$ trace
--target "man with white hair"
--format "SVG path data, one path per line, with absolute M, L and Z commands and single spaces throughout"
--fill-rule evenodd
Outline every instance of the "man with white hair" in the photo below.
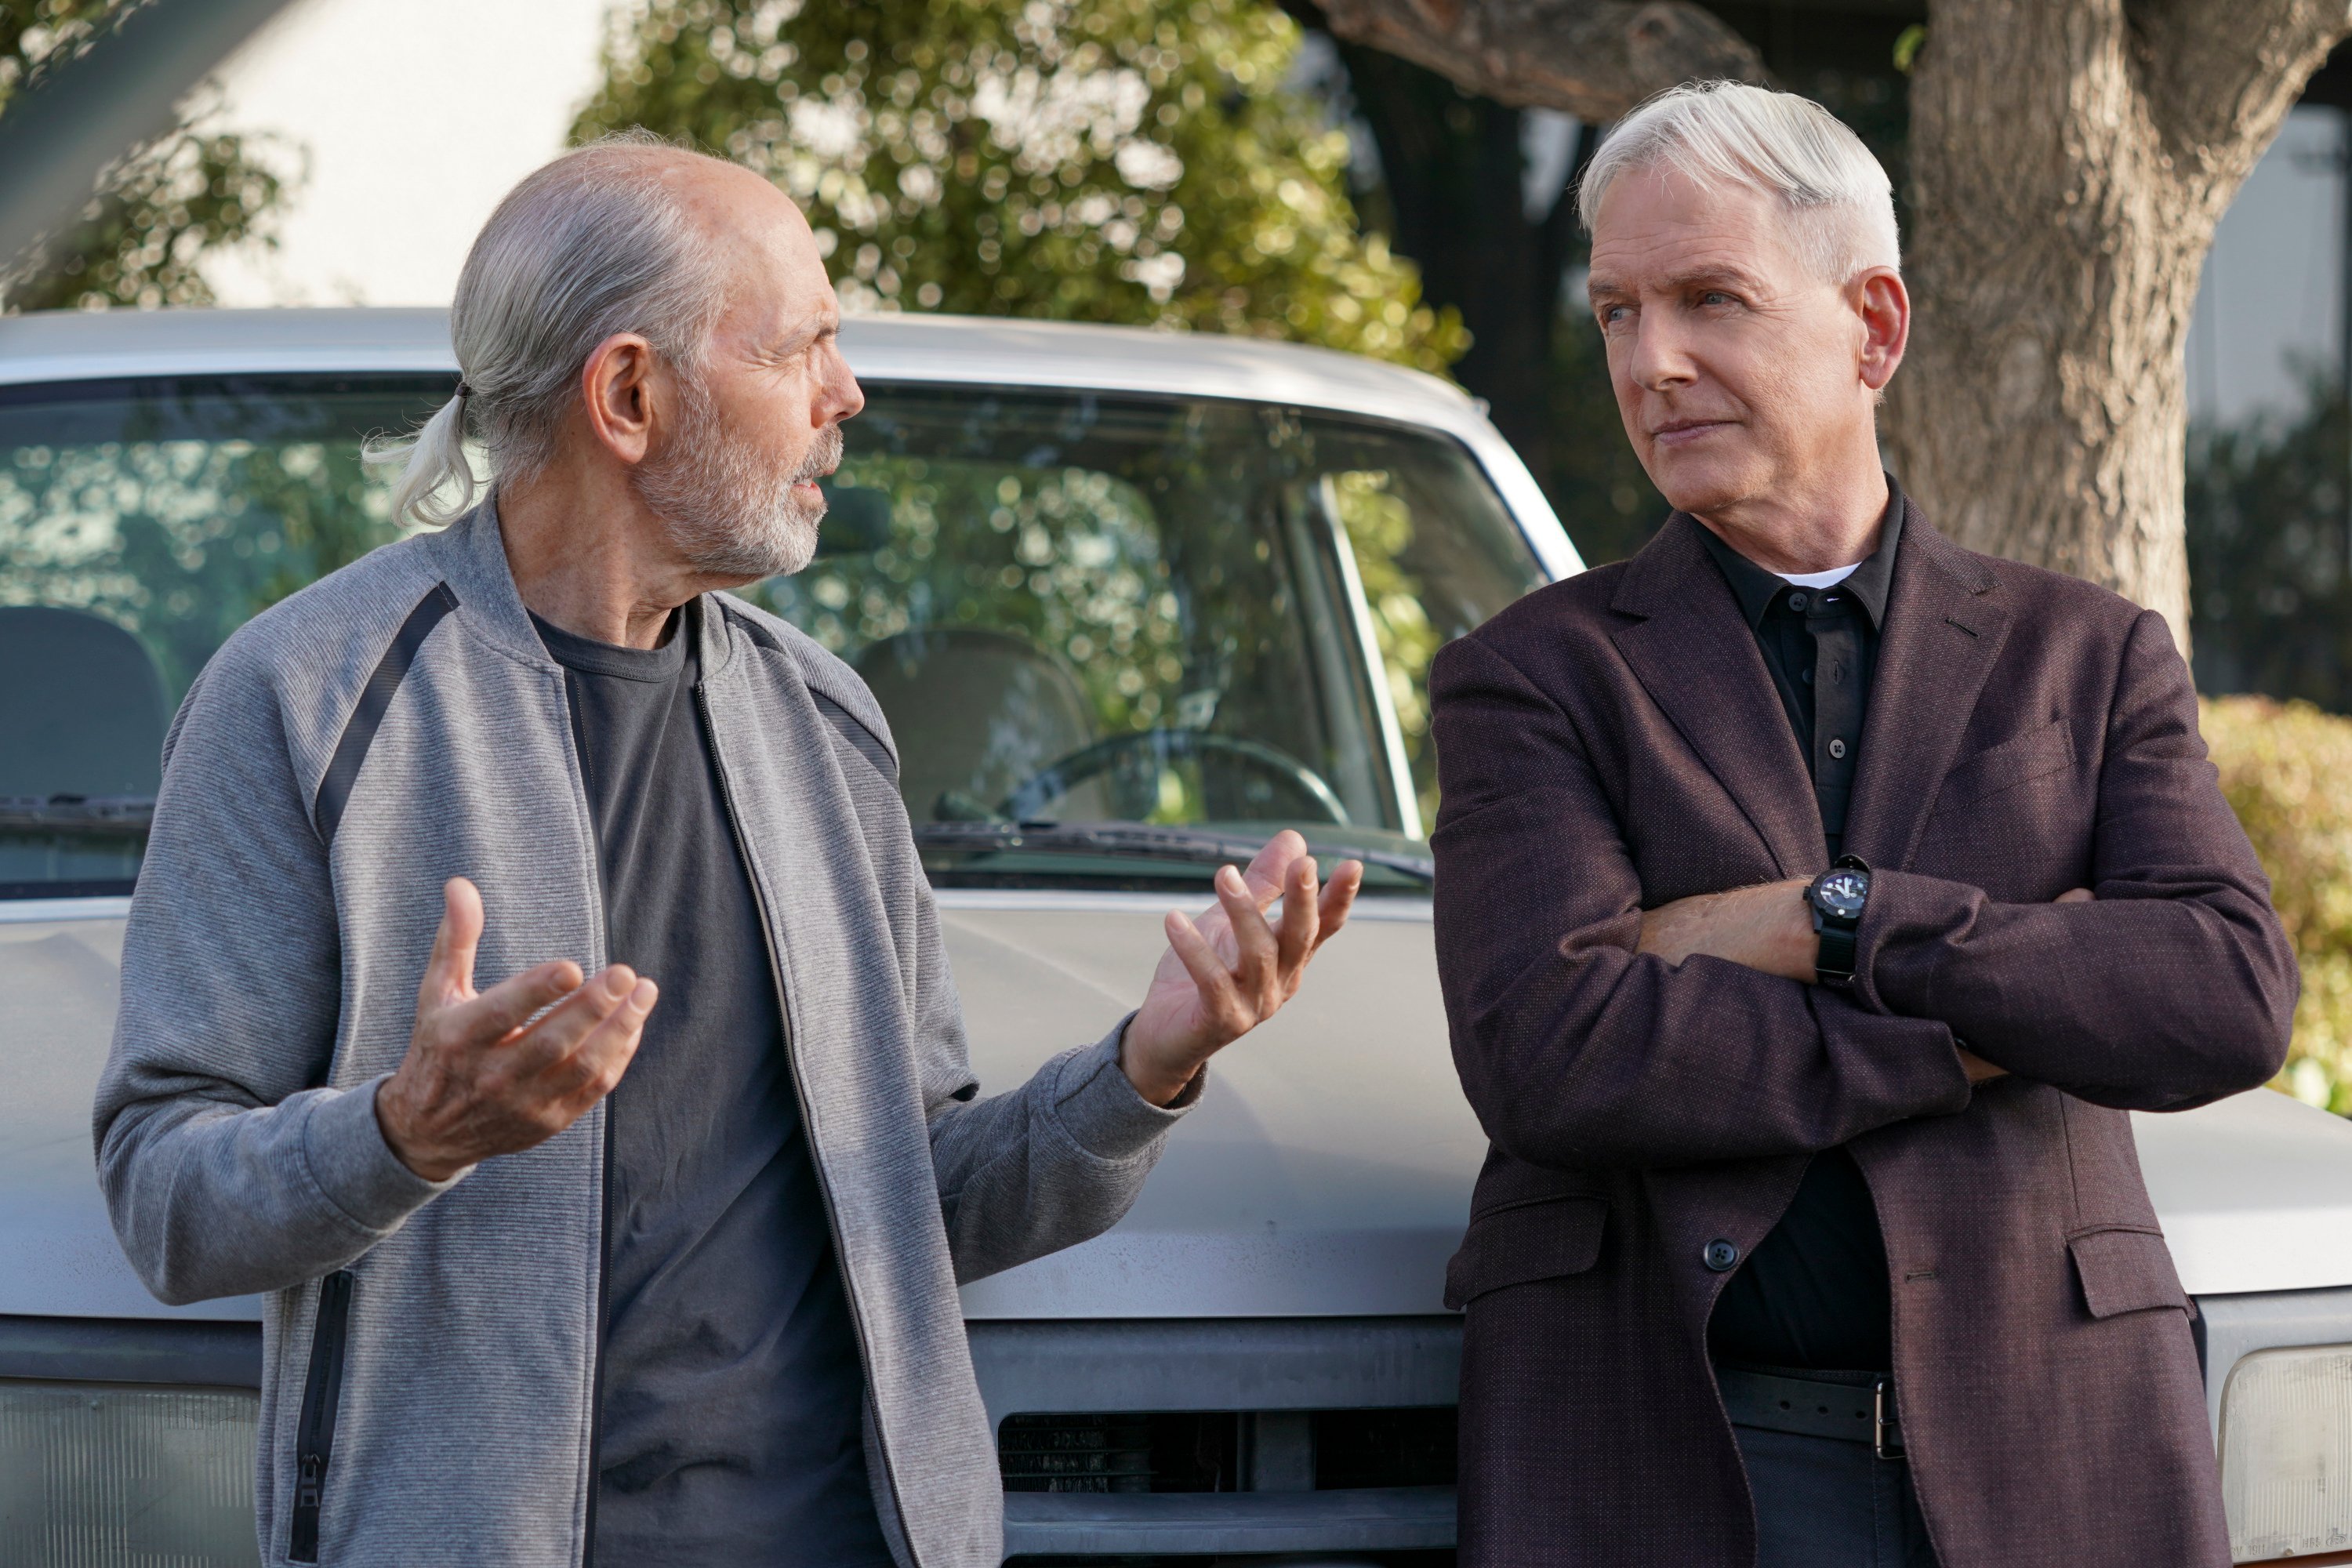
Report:
M 1721 82 L 1669 91 L 1619 123 L 1579 192 L 1592 241 L 1590 291 L 1627 436 L 1675 511 L 1639 555 L 1535 593 L 1437 656 L 1432 687 L 1441 767 L 1436 934 L 1457 1067 L 1493 1144 L 1448 1292 L 1467 1312 L 1462 1399 L 1462 1562 L 1642 1568 L 2227 1564 L 2229 1554 L 2189 1311 L 2141 1181 L 2126 1110 L 2179 1110 L 2263 1083 L 2282 1063 L 2298 983 L 2264 879 L 2204 759 L 2190 676 L 2160 617 L 2082 582 L 1971 553 L 1943 539 L 1879 466 L 1874 411 L 1903 356 L 1909 320 L 1887 177 L 1857 139 L 1815 103 Z
M 165 1301 L 266 1295 L 257 1500 L 265 1563 L 994 1568 L 1001 1555 L 1001 1482 L 964 1337 L 956 1285 L 1099 1234 L 1125 1212 L 1215 1052 L 1280 1008 L 1349 910 L 1362 868 L 1346 862 L 1323 889 L 1296 833 L 1217 877 L 1217 910 L 1166 921 L 1171 947 L 1138 1010 L 1006 1094 L 976 1099 L 955 994 L 880 709 L 849 668 L 787 624 L 718 591 L 808 563 L 857 386 L 836 347 L 837 303 L 803 215 L 763 178 L 720 162 L 626 136 L 575 152 L 525 179 L 493 214 L 464 267 L 450 320 L 463 381 L 410 449 L 398 506 L 450 526 L 380 550 L 253 619 L 198 677 L 174 725 L 123 952 L 121 1021 L 95 1110 L 100 1177 L 128 1256 Z M 488 445 L 495 480 L 478 506 L 461 444 L 469 428 Z

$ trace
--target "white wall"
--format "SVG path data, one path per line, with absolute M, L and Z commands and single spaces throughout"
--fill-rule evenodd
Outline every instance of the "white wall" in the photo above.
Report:
M 2305 405 L 2302 363 L 2340 375 L 2339 324 L 2343 301 L 2344 116 L 2335 109 L 2297 108 L 2223 218 L 2200 283 L 2187 355 L 2191 420 L 2237 423 L 2260 415 L 2294 416 Z
M 225 305 L 446 303 L 467 247 L 497 201 L 520 176 L 561 150 L 575 111 L 597 84 L 605 0 L 299 0 L 226 62 L 219 73 L 225 103 L 218 123 L 243 131 L 274 132 L 310 148 L 310 176 L 286 213 L 278 252 L 221 257 L 205 268 Z

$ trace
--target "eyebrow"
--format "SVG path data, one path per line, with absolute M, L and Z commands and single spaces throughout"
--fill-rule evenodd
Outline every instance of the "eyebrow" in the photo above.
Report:
M 1723 287 L 1748 292 L 1756 291 L 1759 286 L 1756 279 L 1735 267 L 1708 267 L 1670 275 L 1659 280 L 1657 287 L 1660 292 L 1677 293 L 1710 287 Z M 1617 279 L 1596 274 L 1589 277 L 1587 289 L 1589 298 L 1624 297 L 1635 291 Z
M 805 321 L 773 344 L 772 352 L 787 356 L 838 332 L 840 322 L 839 316 L 828 312 Z

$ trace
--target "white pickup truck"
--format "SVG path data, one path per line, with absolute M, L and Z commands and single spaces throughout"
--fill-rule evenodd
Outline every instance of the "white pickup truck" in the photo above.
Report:
M 852 660 L 877 693 L 903 749 L 905 795 L 942 910 L 984 1088 L 1024 1079 L 1044 1042 L 1080 1039 L 1138 990 L 1161 944 L 1160 912 L 1202 900 L 1213 867 L 1284 824 L 1372 868 L 1358 918 L 1295 1006 L 1228 1056 L 1128 1219 L 1098 1240 L 970 1287 L 963 1297 L 981 1385 L 999 1430 L 1011 1554 L 1027 1562 L 1450 1563 L 1459 1325 L 1439 1299 L 1485 1142 L 1454 1080 L 1433 967 L 1426 825 L 1434 789 L 1423 677 L 1433 648 L 1580 562 L 1532 479 L 1470 399 L 1435 379 L 1331 353 L 1216 337 L 888 316 L 850 321 L 843 343 L 866 390 L 814 566 L 750 591 Z M 384 479 L 357 460 L 365 434 L 400 428 L 447 395 L 456 374 L 440 311 L 312 310 L 47 316 L 0 321 L 0 1564 L 249 1564 L 259 1329 L 251 1300 L 161 1307 L 120 1257 L 93 1176 L 89 1105 L 115 1015 L 120 944 L 169 716 L 203 661 L 247 616 L 394 534 Z M 2352 1126 L 2272 1092 L 2136 1123 L 2148 1186 L 2191 1294 L 2238 1561 L 2351 1562 L 2352 1536 Z

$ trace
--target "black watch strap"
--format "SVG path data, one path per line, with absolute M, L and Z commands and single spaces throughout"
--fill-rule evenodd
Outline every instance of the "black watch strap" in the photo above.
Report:
M 1832 922 L 1817 920 L 1818 951 L 1816 973 L 1820 982 L 1843 986 L 1851 984 L 1855 965 L 1858 932 Z

